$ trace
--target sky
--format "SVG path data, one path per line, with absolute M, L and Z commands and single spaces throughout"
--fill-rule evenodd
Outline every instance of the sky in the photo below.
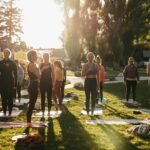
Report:
M 62 43 L 60 39 L 60 37 L 62 33 L 64 28 L 63 23 L 63 11 L 60 6 L 53 2 L 55 0 L 17 0 L 17 4 L 22 10 L 22 22 L 23 32 L 24 32 L 21 36 L 22 40 L 24 40 L 28 45 L 33 47 L 36 48 L 60 48 L 62 47 Z

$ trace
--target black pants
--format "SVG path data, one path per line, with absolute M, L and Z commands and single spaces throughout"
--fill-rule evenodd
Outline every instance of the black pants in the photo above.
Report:
M 7 108 L 8 107 L 9 114 L 13 113 L 12 112 L 13 106 L 13 87 L 11 87 L 7 88 L 1 89 L 1 93 L 2 103 L 2 109 L 4 114 L 6 114 Z
M 87 113 L 89 113 L 90 99 L 91 101 L 91 111 L 93 114 L 96 100 L 96 93 L 97 83 L 96 78 L 86 78 L 85 81 L 84 85 L 86 100 L 86 107 Z
M 45 96 L 47 93 L 48 107 L 48 111 L 50 111 L 52 106 L 52 100 L 51 102 L 52 96 L 52 84 L 50 84 L 44 83 L 46 84 L 42 83 L 40 85 L 41 99 L 41 104 L 42 112 L 45 112 Z
M 18 98 L 19 100 L 21 97 L 21 85 L 19 84 L 17 84 L 17 88 L 18 89 L 14 90 L 14 98 L 16 98 L 18 94 Z
M 38 81 L 31 81 L 29 87 L 28 86 L 29 98 L 29 106 L 27 112 L 26 116 L 27 114 L 27 122 L 31 122 L 32 113 L 37 99 L 38 93 L 38 88 L 39 84 Z
M 137 81 L 133 81 L 127 80 L 126 83 L 126 98 L 127 102 L 129 99 L 131 88 L 132 90 L 133 101 L 135 101 L 136 97 L 136 93 Z

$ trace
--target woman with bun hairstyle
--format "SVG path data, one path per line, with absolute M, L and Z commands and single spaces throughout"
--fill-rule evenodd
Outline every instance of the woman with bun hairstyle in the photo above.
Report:
M 36 63 L 37 59 L 37 55 L 36 51 L 32 50 L 27 53 L 27 57 L 29 61 L 28 68 L 27 67 L 30 82 L 29 85 L 28 89 L 29 95 L 29 106 L 27 112 L 27 125 L 28 127 L 32 126 L 31 121 L 32 113 L 37 99 L 38 93 L 39 84 L 40 76 L 39 68 L 38 68 Z

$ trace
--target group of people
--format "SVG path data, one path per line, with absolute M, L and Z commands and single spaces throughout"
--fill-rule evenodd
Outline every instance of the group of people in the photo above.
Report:
M 29 96 L 29 106 L 26 114 L 27 116 L 27 125 L 30 126 L 31 122 L 32 113 L 38 96 L 39 90 L 38 90 L 40 86 L 41 103 L 42 117 L 46 116 L 45 115 L 45 102 L 46 96 L 48 101 L 48 115 L 49 117 L 52 105 L 52 96 L 54 101 L 56 110 L 62 109 L 62 101 L 64 97 L 64 89 L 66 78 L 66 72 L 63 65 L 62 61 L 58 60 L 54 61 L 54 63 L 50 63 L 50 58 L 48 53 L 44 53 L 43 56 L 42 61 L 39 65 L 36 63 L 38 58 L 37 55 L 37 51 L 31 50 L 26 54 L 29 62 L 27 68 L 29 79 L 29 84 L 28 88 Z M 0 89 L 2 104 L 2 109 L 5 117 L 6 116 L 7 108 L 8 106 L 8 116 L 11 116 L 12 112 L 14 98 L 16 98 L 16 91 L 18 94 L 18 99 L 22 98 L 21 97 L 21 86 L 24 76 L 24 71 L 19 64 L 18 61 L 14 61 L 10 59 L 11 55 L 11 51 L 7 48 L 3 50 L 4 58 L 0 63 Z M 105 69 L 102 63 L 102 59 L 99 55 L 95 57 L 94 53 L 90 52 L 87 55 L 87 62 L 82 67 L 81 76 L 85 77 L 84 87 L 86 100 L 85 106 L 88 116 L 91 109 L 91 115 L 93 115 L 96 103 L 98 105 L 98 98 L 102 103 L 103 99 L 103 88 L 105 80 Z M 126 101 L 129 101 L 130 91 L 132 88 L 133 101 L 136 102 L 136 91 L 137 81 L 139 80 L 139 76 L 137 68 L 134 62 L 133 57 L 129 57 L 128 62 L 123 71 L 124 80 L 126 87 Z M 150 63 L 147 67 L 147 73 L 150 78 Z
M 27 54 L 27 58 L 29 62 L 27 68 L 29 79 L 29 84 L 28 88 L 29 96 L 29 106 L 26 114 L 27 116 L 27 125 L 29 126 L 31 125 L 31 121 L 32 113 L 36 103 L 38 95 L 40 88 L 41 101 L 42 117 L 46 116 L 45 115 L 45 100 L 47 96 L 48 104 L 48 116 L 50 116 L 50 113 L 52 105 L 52 97 L 53 97 L 55 104 L 56 110 L 61 109 L 62 109 L 62 102 L 64 95 L 64 89 L 66 77 L 66 72 L 63 66 L 63 65 L 62 61 L 58 60 L 57 60 L 53 63 L 50 62 L 50 58 L 48 53 L 44 53 L 43 56 L 42 60 L 43 60 L 38 66 L 37 62 L 38 56 L 37 57 L 37 52 L 33 50 L 30 50 Z M 21 95 L 21 87 L 22 81 L 24 77 L 24 73 L 23 68 L 19 65 L 18 61 L 13 61 L 15 60 L 10 59 L 11 55 L 11 51 L 7 48 L 3 50 L 4 57 L 3 59 L 0 63 L 0 90 L 2 102 L 2 108 L 4 116 L 6 116 L 7 114 L 6 113 L 8 109 L 8 117 L 9 115 L 11 118 L 12 112 L 14 99 L 16 98 L 16 91 L 18 94 L 18 98 L 20 101 Z
M 44 117 L 45 113 L 45 98 L 47 93 L 48 107 L 48 115 L 50 118 L 50 113 L 52 105 L 52 96 L 55 103 L 56 110 L 61 109 L 62 109 L 62 102 L 64 94 L 65 78 L 65 70 L 61 61 L 59 60 L 54 61 L 53 65 L 50 61 L 50 58 L 48 53 L 44 53 L 43 56 L 43 62 L 39 64 L 39 67 L 36 63 L 38 57 L 37 56 L 37 52 L 32 50 L 27 53 L 27 57 L 29 61 L 28 67 L 27 67 L 30 83 L 28 88 L 29 96 L 29 106 L 27 112 L 27 125 L 30 126 L 31 124 L 31 120 L 32 114 L 38 95 L 38 89 L 40 86 L 41 101 L 42 117 Z
M 84 78 L 85 77 L 84 87 L 86 100 L 86 104 L 85 102 L 86 108 L 87 113 L 88 115 L 91 109 L 91 114 L 93 115 L 95 106 L 97 103 L 98 102 L 96 97 L 97 97 L 98 94 L 100 94 L 100 99 L 102 102 L 103 98 L 103 87 L 105 79 L 105 69 L 103 65 L 102 64 L 102 58 L 101 60 L 100 56 L 96 56 L 96 59 L 94 53 L 90 52 L 87 55 L 87 63 L 84 64 L 82 68 L 81 74 Z M 128 103 L 130 94 L 131 88 L 132 90 L 133 102 L 136 103 L 136 91 L 137 83 L 139 80 L 139 75 L 138 70 L 133 57 L 129 57 L 128 59 L 128 63 L 125 67 L 123 71 L 124 82 L 126 87 L 126 100 Z M 150 78 L 150 62 L 148 66 L 147 64 L 147 73 L 149 77 Z M 149 80 L 149 87 L 150 85 L 150 79 Z M 90 106 L 90 102 L 91 100 L 91 104 Z M 99 91 L 101 92 L 98 92 Z M 91 108 L 90 107 L 91 105 Z

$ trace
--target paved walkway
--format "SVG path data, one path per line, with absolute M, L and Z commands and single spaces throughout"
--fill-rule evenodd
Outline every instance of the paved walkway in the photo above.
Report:
M 67 85 L 66 84 L 65 88 L 73 88 L 74 84 L 78 82 L 84 83 L 84 77 L 79 77 L 71 76 L 67 76 L 67 80 L 68 80 L 72 83 Z M 105 84 L 109 84 L 122 83 L 124 82 L 123 76 L 117 76 L 114 81 L 109 81 L 111 80 L 106 79 Z M 147 80 L 147 77 L 145 76 L 141 77 L 140 76 L 140 81 L 145 80 Z

